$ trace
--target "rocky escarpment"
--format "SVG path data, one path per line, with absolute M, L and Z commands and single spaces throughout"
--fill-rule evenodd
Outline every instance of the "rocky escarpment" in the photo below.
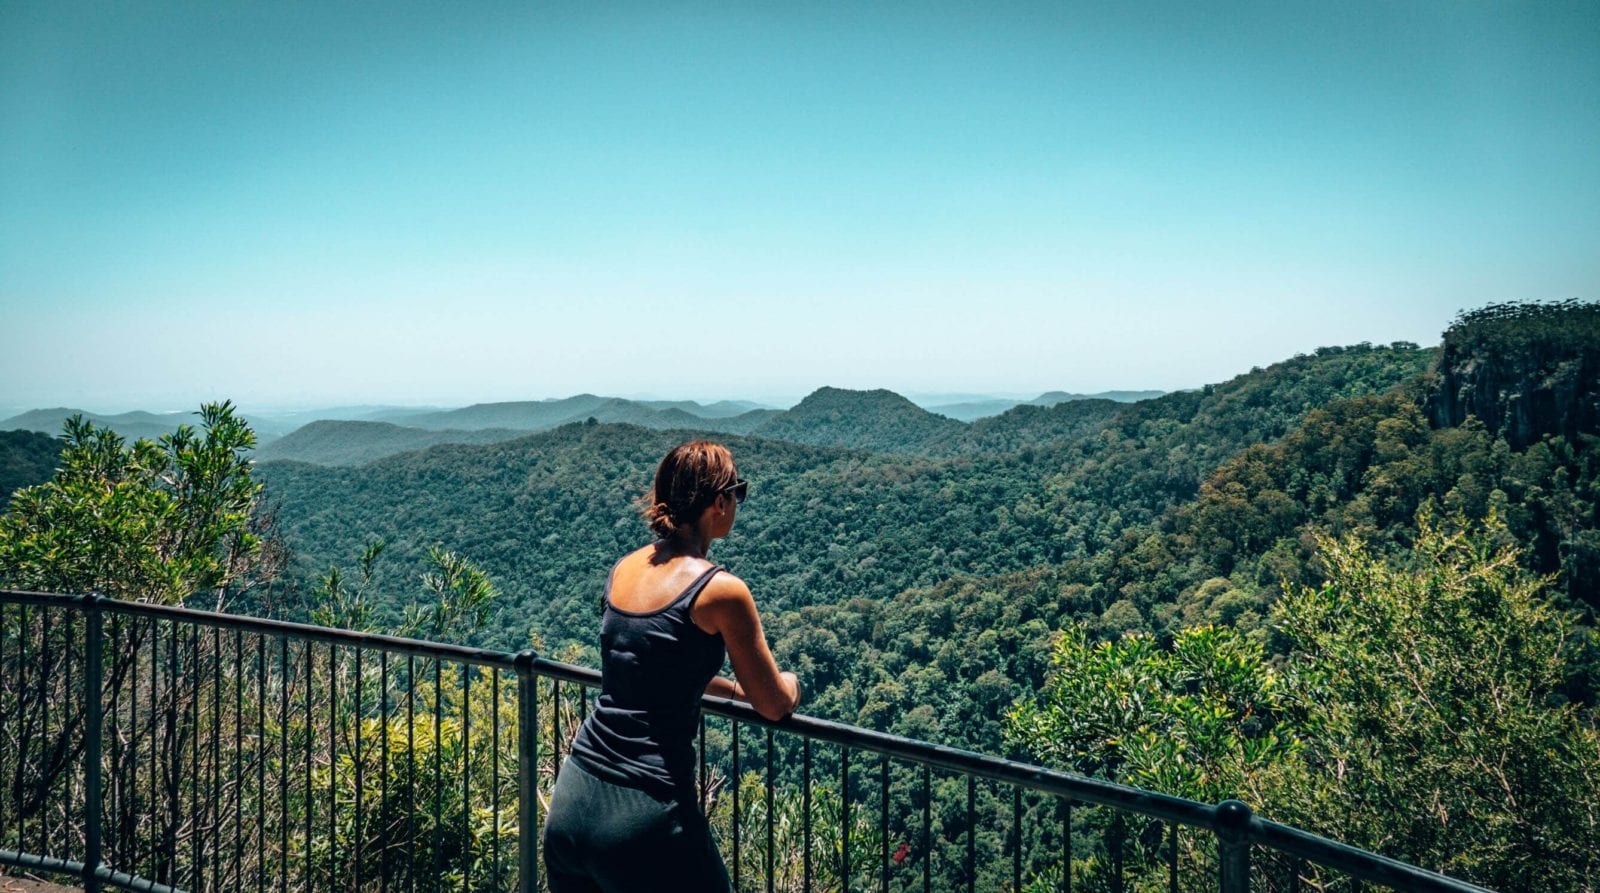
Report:
M 1470 416 L 1480 419 L 1490 432 L 1503 436 L 1512 447 L 1520 449 L 1550 434 L 1574 439 L 1580 434 L 1600 435 L 1600 303 L 1567 301 L 1549 304 L 1499 304 L 1462 314 L 1445 333 L 1425 411 L 1435 427 L 1459 426 Z

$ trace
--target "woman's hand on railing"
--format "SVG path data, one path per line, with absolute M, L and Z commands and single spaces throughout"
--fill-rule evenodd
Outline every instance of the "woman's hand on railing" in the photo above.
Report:
M 784 671 L 780 673 L 781 683 L 789 696 L 790 704 L 785 716 L 793 714 L 801 701 L 802 691 L 798 677 L 794 672 Z
M 718 676 L 711 679 L 705 690 L 705 694 L 710 696 L 728 698 L 749 702 L 749 698 L 736 680 Z M 778 674 L 779 684 L 789 701 L 788 709 L 783 715 L 791 715 L 798 706 L 802 695 L 801 685 L 795 673 L 788 671 L 783 671 Z

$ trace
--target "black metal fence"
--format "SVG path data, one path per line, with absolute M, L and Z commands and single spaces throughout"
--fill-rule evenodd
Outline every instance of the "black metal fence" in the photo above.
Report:
M 86 596 L 0 592 L 0 865 L 73 876 L 90 892 L 108 886 L 141 891 L 531 891 L 541 888 L 537 828 L 571 735 L 586 713 L 598 672 L 538 657 Z M 1468 891 L 1480 888 L 1260 818 L 1236 800 L 1210 805 L 804 716 L 769 723 L 744 703 L 707 697 L 699 735 L 699 792 L 738 890 L 1038 890 L 1355 890 L 1365 881 L 1401 890 Z

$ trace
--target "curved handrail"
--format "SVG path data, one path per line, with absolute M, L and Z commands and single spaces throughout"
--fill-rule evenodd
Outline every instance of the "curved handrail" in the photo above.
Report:
M 1212 831 L 1227 844 L 1252 843 L 1365 880 L 1401 889 L 1450 893 L 1490 893 L 1482 887 L 1254 815 L 1246 804 L 1233 800 L 1209 804 L 1076 774 L 798 714 L 776 721 L 765 719 L 747 703 L 703 695 L 703 710 L 747 723 L 954 772 L 1026 788 L 1074 801 L 1096 804 L 1166 822 Z M 530 651 L 516 653 L 194 609 L 112 599 L 98 595 L 70 595 L 0 590 L 0 602 L 112 613 L 326 643 L 368 648 L 532 674 L 594 687 L 602 682 L 597 670 L 540 657 Z M 149 881 L 118 876 L 101 868 L 103 879 L 129 890 L 154 890 Z M 17 859 L 57 861 L 0 849 L 0 863 L 25 864 Z

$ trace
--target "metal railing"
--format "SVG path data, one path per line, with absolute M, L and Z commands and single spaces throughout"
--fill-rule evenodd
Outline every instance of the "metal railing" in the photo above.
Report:
M 537 828 L 571 734 L 585 715 L 599 672 L 545 658 L 262 619 L 84 596 L 0 591 L 0 865 L 73 876 L 91 893 L 107 886 L 139 891 L 532 891 L 541 887 Z M 738 890 L 1024 890 L 1212 888 L 1226 892 L 1357 889 L 1363 881 L 1402 890 L 1475 891 L 1478 887 L 1261 818 L 1238 800 L 1207 804 L 805 716 L 767 722 L 745 703 L 706 696 L 699 734 L 699 793 Z

